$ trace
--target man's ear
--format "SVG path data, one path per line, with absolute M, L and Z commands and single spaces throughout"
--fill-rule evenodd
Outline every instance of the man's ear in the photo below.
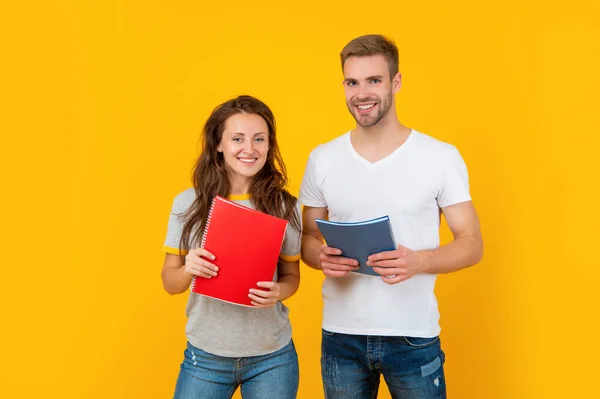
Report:
M 402 81 L 401 76 L 402 75 L 398 72 L 394 77 L 392 81 L 392 85 L 394 93 L 396 93 L 400 90 Z

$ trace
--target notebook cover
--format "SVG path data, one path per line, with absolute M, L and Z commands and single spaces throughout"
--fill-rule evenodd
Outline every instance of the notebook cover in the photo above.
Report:
M 287 221 L 250 208 L 216 195 L 212 204 L 208 222 L 203 239 L 202 247 L 214 255 L 215 259 L 210 262 L 218 266 L 217 276 L 208 279 L 195 276 L 192 286 L 192 292 L 239 305 L 252 306 L 248 296 L 250 288 L 260 289 L 256 284 L 260 281 L 273 281 L 287 225 Z
M 372 269 L 372 267 L 366 265 L 367 258 L 371 255 L 377 253 L 396 249 L 396 245 L 394 240 L 389 217 L 384 215 L 383 217 L 357 222 L 348 223 L 342 222 L 333 222 L 321 219 L 316 219 L 316 222 L 328 246 L 342 250 L 341 256 L 353 259 L 358 260 L 360 264 L 359 269 L 353 272 L 374 276 L 381 276 Z

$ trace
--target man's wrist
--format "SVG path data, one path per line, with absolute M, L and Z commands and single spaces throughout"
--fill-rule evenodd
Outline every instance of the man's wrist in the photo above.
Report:
M 429 274 L 432 273 L 432 268 L 431 263 L 430 261 L 433 255 L 434 251 L 435 250 L 422 250 L 420 251 L 419 251 L 421 258 L 420 264 L 420 268 L 419 268 L 421 273 Z

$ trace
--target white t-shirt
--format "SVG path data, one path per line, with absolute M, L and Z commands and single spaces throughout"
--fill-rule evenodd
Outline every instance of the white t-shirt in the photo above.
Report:
M 374 163 L 363 158 L 353 149 L 349 132 L 314 149 L 310 155 L 302 183 L 299 200 L 305 206 L 328 208 L 329 219 L 333 221 L 353 222 L 389 215 L 396 243 L 413 250 L 433 249 L 439 246 L 440 208 L 470 200 L 467 168 L 457 149 L 453 146 L 413 130 L 407 140 L 390 155 Z M 438 305 L 434 292 L 436 276 L 431 274 L 420 274 L 395 285 L 388 285 L 378 276 L 368 276 L 350 272 L 345 278 L 325 278 L 322 291 L 324 303 L 323 328 L 333 332 L 364 335 L 435 337 L 440 333 Z

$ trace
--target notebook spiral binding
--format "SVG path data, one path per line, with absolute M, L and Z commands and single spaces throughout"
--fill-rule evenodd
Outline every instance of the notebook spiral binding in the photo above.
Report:
M 216 200 L 217 202 L 217 197 L 215 197 L 212 201 L 207 218 L 206 224 L 203 232 L 201 241 L 200 248 L 204 248 L 205 243 L 207 234 L 211 220 Z M 194 275 L 194 277 L 191 284 L 191 290 L 194 291 L 196 281 L 198 277 Z

